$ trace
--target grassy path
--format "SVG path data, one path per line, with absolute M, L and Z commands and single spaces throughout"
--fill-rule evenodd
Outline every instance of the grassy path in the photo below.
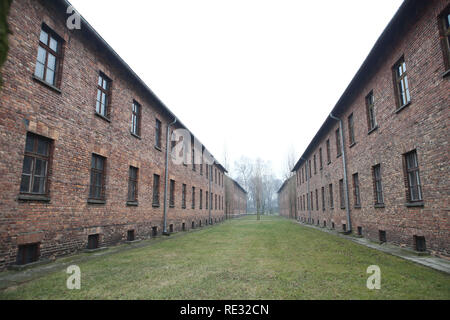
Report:
M 81 263 L 81 290 L 67 290 L 66 285 L 67 275 L 64 270 L 19 286 L 0 291 L 0 299 L 450 299 L 450 277 L 446 274 L 367 248 L 323 232 L 303 227 L 281 218 L 263 217 L 263 221 L 257 222 L 255 216 L 226 222 L 221 225 L 153 244 L 147 247 L 127 251 Z M 365 270 L 371 265 L 378 265 L 381 269 L 381 290 L 368 290 L 366 286 L 368 275 Z

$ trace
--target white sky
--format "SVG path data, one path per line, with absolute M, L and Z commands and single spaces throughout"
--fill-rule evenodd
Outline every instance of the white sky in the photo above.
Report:
M 219 161 L 223 161 L 223 153 L 226 148 L 230 165 L 242 155 L 252 158 L 258 157 L 271 162 L 275 173 L 281 178 L 289 149 L 293 148 L 298 159 L 335 105 L 382 32 L 401 4 L 402 0 L 331 0 L 327 1 L 261 0 L 127 0 L 69 0 L 79 12 L 198 138 Z

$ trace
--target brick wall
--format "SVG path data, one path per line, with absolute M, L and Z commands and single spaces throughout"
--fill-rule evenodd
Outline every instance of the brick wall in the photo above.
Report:
M 0 93 L 0 174 L 2 181 L 0 188 L 0 269 L 15 263 L 18 245 L 39 242 L 41 258 L 51 258 L 85 248 L 89 234 L 100 234 L 101 247 L 125 241 L 128 230 L 135 230 L 136 239 L 150 238 L 152 227 L 157 226 L 159 235 L 163 228 L 163 204 L 166 127 L 174 119 L 154 95 L 146 89 L 100 41 L 87 29 L 70 31 L 65 27 L 66 12 L 57 1 L 15 0 L 12 5 L 8 21 L 12 32 L 8 58 L 2 70 L 4 85 Z M 167 225 L 174 224 L 174 231 L 180 230 L 183 222 L 189 230 L 193 221 L 197 227 L 201 220 L 204 227 L 209 218 L 209 211 L 206 207 L 206 192 L 209 188 L 204 166 L 201 176 L 199 165 L 194 172 L 191 165 L 176 165 L 169 161 L 169 179 L 175 180 L 175 208 L 168 208 Z M 49 202 L 19 200 L 26 136 L 29 131 L 52 140 L 53 148 L 49 181 Z M 64 39 L 64 54 L 59 91 L 33 79 L 42 22 Z M 107 159 L 105 190 L 106 200 L 104 204 L 88 204 L 89 193 L 91 158 L 93 153 L 103 156 Z M 104 72 L 112 81 L 111 107 L 110 122 L 94 114 L 99 71 Z M 211 182 L 211 192 L 220 197 L 216 209 L 215 202 L 211 212 L 213 223 L 224 219 L 224 190 L 223 181 L 224 169 L 217 163 L 214 167 L 219 177 Z M 130 166 L 138 167 L 138 206 L 127 206 L 128 172 Z M 142 106 L 141 134 L 139 138 L 130 134 L 132 101 L 137 100 Z M 160 176 L 160 207 L 154 207 L 152 198 L 154 173 Z M 155 134 L 156 118 L 162 122 L 162 150 L 155 149 Z M 181 208 L 182 184 L 186 184 L 186 209 Z M 192 186 L 196 188 L 195 209 L 191 207 Z M 200 209 L 200 189 L 203 193 L 202 209 Z
M 450 2 L 434 0 L 425 2 L 413 20 L 396 28 L 395 34 L 388 34 L 395 39 L 384 45 L 382 54 L 370 61 L 372 70 L 359 78 L 360 82 L 352 88 L 337 116 L 343 120 L 344 142 L 347 164 L 351 219 L 354 233 L 361 226 L 363 236 L 378 241 L 379 230 L 386 231 L 387 242 L 414 249 L 414 236 L 425 236 L 428 251 L 443 256 L 450 256 L 449 184 L 449 119 L 450 93 L 449 77 L 442 76 L 446 70 L 438 26 L 438 17 Z M 343 230 L 343 223 L 347 228 L 346 211 L 340 206 L 339 180 L 344 178 L 342 156 L 338 157 L 335 135 L 340 123 L 329 118 L 302 157 L 311 161 L 312 175 L 308 182 L 302 178 L 306 163 L 300 159 L 295 172 L 300 178 L 297 184 L 297 199 L 302 201 L 307 192 L 313 192 L 313 204 L 311 212 L 311 223 L 325 222 L 328 228 L 334 222 L 336 230 Z M 423 195 L 423 204 L 418 206 L 407 205 L 403 164 L 403 154 L 413 150 L 417 152 Z M 411 98 L 411 103 L 396 113 L 397 109 L 392 67 L 403 56 L 405 60 Z M 379 163 L 381 167 L 384 206 L 374 206 L 374 189 L 372 167 Z M 378 129 L 369 133 L 365 98 L 373 90 Z M 354 190 L 352 176 L 357 172 L 359 177 L 361 206 L 356 208 L 353 194 Z M 353 114 L 356 143 L 350 147 L 348 120 L 349 114 Z M 298 208 L 301 221 L 308 221 L 310 213 L 307 207 L 302 204 Z M 334 209 L 330 209 L 328 185 L 333 183 Z M 327 165 L 326 140 L 330 139 L 331 153 L 331 163 Z M 323 153 L 323 170 L 319 169 L 319 147 Z M 321 187 L 325 187 L 325 211 L 322 206 Z M 317 162 L 317 174 L 314 169 L 314 154 Z M 316 189 L 319 196 L 319 208 L 316 204 Z

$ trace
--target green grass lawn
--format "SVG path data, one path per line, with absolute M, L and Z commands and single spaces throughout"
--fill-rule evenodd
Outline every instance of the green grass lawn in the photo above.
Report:
M 79 264 L 81 271 L 81 290 L 67 290 L 66 285 L 67 275 L 64 270 L 0 292 L 0 299 L 208 299 L 450 299 L 450 276 L 446 274 L 365 247 L 327 233 L 304 227 L 282 218 L 264 217 L 258 222 L 254 216 L 226 222 L 220 225 L 154 243 L 148 246 L 98 258 Z M 381 290 L 367 290 L 366 282 L 369 275 L 366 271 L 369 265 L 378 265 L 381 269 Z

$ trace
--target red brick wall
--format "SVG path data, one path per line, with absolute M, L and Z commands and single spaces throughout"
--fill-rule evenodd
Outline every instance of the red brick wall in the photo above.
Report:
M 347 160 L 351 217 L 354 233 L 358 226 L 362 227 L 364 236 L 378 241 L 378 230 L 385 230 L 388 242 L 412 248 L 414 247 L 413 236 L 424 236 L 429 250 L 439 255 L 450 256 L 449 183 L 449 120 L 450 92 L 449 77 L 442 77 L 446 69 L 440 44 L 438 17 L 449 1 L 428 1 L 428 5 L 416 21 L 391 44 L 371 75 L 352 94 L 352 98 L 346 107 L 344 112 L 337 115 L 343 120 L 344 132 L 344 142 Z M 329 227 L 333 221 L 337 230 L 341 230 L 342 224 L 346 224 L 346 211 L 339 206 L 339 180 L 343 178 L 342 157 L 337 158 L 335 131 L 340 124 L 336 123 L 323 135 L 308 156 L 312 164 L 314 153 L 317 158 L 318 173 L 314 175 L 314 167 L 309 189 L 314 193 L 314 204 L 311 216 L 316 225 L 318 218 L 322 226 L 324 219 Z M 405 188 L 402 155 L 415 149 L 417 151 L 424 202 L 422 207 L 406 207 Z M 396 114 L 396 101 L 394 93 L 392 67 L 403 55 L 405 60 L 411 96 L 411 104 Z M 381 163 L 381 169 L 385 208 L 374 208 L 373 181 L 371 167 Z M 374 93 L 376 117 L 379 128 L 368 135 L 365 98 L 372 89 Z M 352 174 L 359 173 L 361 208 L 355 208 L 354 203 Z M 347 119 L 353 112 L 356 143 L 350 148 Z M 330 210 L 329 204 L 328 187 L 329 183 L 333 184 L 334 209 Z M 330 139 L 331 151 L 331 164 L 327 166 L 326 155 L 326 139 Z M 307 181 L 297 186 L 297 195 L 301 197 L 307 193 Z M 321 196 L 321 187 L 325 187 L 326 201 L 326 210 L 322 211 Z M 324 169 L 319 171 L 319 147 L 323 151 Z M 307 220 L 309 216 L 308 210 L 299 210 L 300 217 Z M 319 195 L 319 211 L 316 207 L 316 188 Z
M 134 229 L 138 240 L 149 237 L 153 226 L 158 226 L 158 233 L 162 232 L 166 126 L 172 121 L 149 93 L 86 31 L 69 31 L 65 26 L 65 12 L 53 7 L 54 1 L 15 0 L 12 5 L 9 20 L 11 31 L 9 56 L 2 70 L 4 85 L 0 93 L 0 175 L 2 179 L 0 190 L 0 269 L 15 262 L 18 244 L 40 241 L 41 258 L 57 256 L 85 248 L 89 234 L 101 233 L 101 246 L 109 245 L 126 240 L 127 230 Z M 168 208 L 167 225 L 173 224 L 176 232 L 184 221 L 188 230 L 193 220 L 197 226 L 201 219 L 203 227 L 209 216 L 205 204 L 208 185 L 204 169 L 201 176 L 199 168 L 194 172 L 191 165 L 175 165 L 170 162 L 168 178 L 176 180 L 175 208 Z M 28 131 L 53 139 L 54 148 L 50 181 L 50 203 L 18 200 L 26 135 Z M 62 80 L 59 93 L 33 79 L 41 26 L 43 21 L 65 40 Z M 107 157 L 106 204 L 101 205 L 88 204 L 90 177 L 90 165 L 92 152 Z M 112 79 L 111 123 L 95 115 L 96 88 L 99 70 Z M 127 206 L 128 170 L 131 165 L 139 168 L 138 207 Z M 130 134 L 131 109 L 133 98 L 142 105 L 141 140 Z M 153 174 L 160 174 L 160 207 L 155 209 L 152 205 Z M 155 117 L 162 121 L 162 151 L 155 149 Z M 212 192 L 224 198 L 224 187 L 212 181 Z M 186 209 L 181 208 L 181 189 L 184 182 L 187 186 Z M 224 210 L 218 208 L 211 211 L 213 221 L 224 219 Z M 196 187 L 196 209 L 191 209 L 191 194 L 192 186 Z M 200 189 L 203 189 L 203 210 L 199 209 Z

